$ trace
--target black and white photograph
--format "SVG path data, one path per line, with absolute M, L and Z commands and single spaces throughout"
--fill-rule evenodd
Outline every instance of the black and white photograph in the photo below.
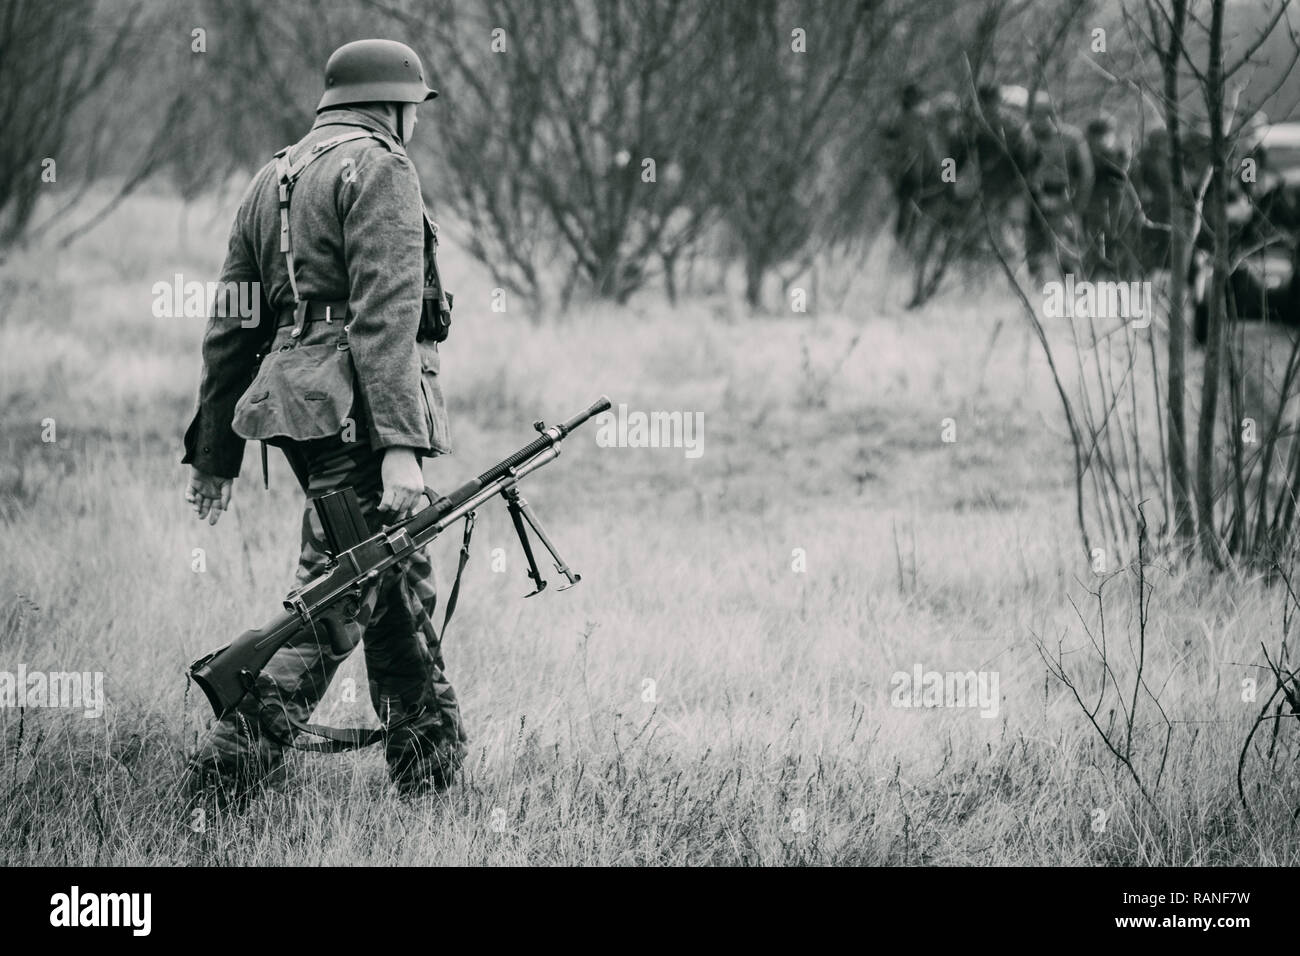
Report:
M 1054 918 L 1052 934 L 1247 943 L 1285 925 L 1280 882 L 1300 860 L 1300 13 L 1295 0 L 0 0 L 0 876 L 32 899 L 5 898 L 5 924 L 96 938 L 166 937 L 194 895 L 241 872 L 285 894 L 302 867 L 330 894 L 408 880 L 417 912 L 449 866 L 539 886 L 530 869 L 871 868 L 878 916 L 935 921 L 926 888 L 961 885 L 963 904 L 1013 927 L 1015 907 Z

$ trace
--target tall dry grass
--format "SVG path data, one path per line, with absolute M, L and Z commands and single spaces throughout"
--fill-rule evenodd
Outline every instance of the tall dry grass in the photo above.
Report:
M 186 662 L 276 609 L 293 573 L 301 500 L 287 467 L 273 458 L 271 491 L 262 491 L 251 449 L 231 513 L 214 529 L 193 520 L 183 505 L 179 442 L 197 384 L 200 319 L 154 319 L 149 310 L 153 282 L 216 275 L 228 211 L 141 196 L 69 251 L 34 249 L 6 264 L 0 338 L 4 455 L 0 472 L 0 669 L 103 670 L 109 706 L 100 720 L 63 710 L 0 710 L 3 864 L 812 863 L 1296 864 L 1295 774 L 1284 750 L 1247 761 L 1249 810 L 1237 800 L 1234 775 L 1241 743 L 1259 705 L 1242 700 L 1242 678 L 1263 678 L 1259 646 L 1280 634 L 1281 596 L 1254 580 L 1156 567 L 1144 666 L 1175 728 L 1155 799 L 1143 799 L 1038 655 L 1044 644 L 1088 672 L 1088 591 L 1098 586 L 1072 528 L 1070 459 L 1049 377 L 997 286 L 956 292 L 909 314 L 881 256 L 844 281 L 839 313 L 746 320 L 723 299 L 699 298 L 674 311 L 650 294 L 619 310 L 593 304 L 545 325 L 518 311 L 490 312 L 492 281 L 448 248 L 444 272 L 457 297 L 457 323 L 442 360 L 458 450 L 425 468 L 431 484 L 451 487 L 526 440 L 532 419 L 564 417 L 604 391 L 633 408 L 704 412 L 704 455 L 689 461 L 680 449 L 600 449 L 589 429 L 527 491 L 583 583 L 574 591 L 521 601 L 527 583 L 502 509 L 485 510 L 446 655 L 474 738 L 465 776 L 446 796 L 402 803 L 390 791 L 379 754 L 292 757 L 288 781 L 237 816 L 193 821 L 172 797 L 177 772 L 208 718 L 206 702 L 183 680 Z M 925 670 L 996 671 L 999 713 L 891 707 L 891 676 L 920 664 Z M 338 722 L 371 720 L 360 659 L 348 661 L 317 716 Z M 1125 587 L 1105 589 L 1118 668 L 1135 618 Z M 1159 759 L 1164 725 L 1137 727 L 1136 761 Z M 439 567 L 450 572 L 455 541 L 438 542 Z M 58 442 L 40 442 L 42 419 L 56 419 Z M 493 549 L 504 548 L 507 572 L 492 571 Z M 954 420 L 956 442 L 942 441 L 944 419 Z

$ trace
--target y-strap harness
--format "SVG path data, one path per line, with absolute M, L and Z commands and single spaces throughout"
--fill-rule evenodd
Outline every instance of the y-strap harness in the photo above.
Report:
M 311 303 L 301 297 L 296 278 L 290 231 L 290 202 L 294 186 L 305 170 L 317 159 L 341 144 L 371 137 L 393 152 L 405 152 L 396 144 L 369 128 L 359 127 L 355 131 L 337 135 L 313 144 L 297 161 L 290 162 L 289 154 L 294 146 L 286 146 L 274 155 L 279 189 L 280 231 L 280 251 L 285 254 L 289 281 L 295 300 L 294 321 L 291 337 L 298 338 L 305 327 Z M 337 728 L 311 723 L 300 723 L 284 708 L 284 718 L 294 730 L 322 738 L 322 742 L 301 744 L 295 739 L 277 741 L 282 745 L 290 745 L 298 749 L 316 752 L 338 752 L 365 747 L 382 741 L 385 735 L 397 726 L 420 716 L 420 711 L 384 728 Z M 439 641 L 444 636 L 458 598 L 462 575 L 468 560 L 474 515 L 471 511 L 467 517 L 456 577 L 449 595 Z M 266 443 L 261 442 L 264 483 L 269 485 Z M 436 244 L 436 228 L 424 213 L 426 236 L 431 231 Z M 326 305 L 326 321 L 330 320 L 330 307 Z M 277 735 L 260 722 L 273 736 Z
M 280 250 L 285 256 L 289 281 L 294 297 L 294 320 L 291 337 L 296 339 L 301 335 L 305 327 L 311 302 L 302 299 L 296 279 L 296 270 L 290 234 L 290 202 L 294 186 L 305 170 L 317 159 L 339 145 L 365 138 L 372 138 L 392 151 L 396 151 L 396 146 L 376 132 L 364 127 L 359 127 L 353 131 L 337 135 L 315 143 L 296 161 L 291 161 L 289 154 L 296 144 L 284 147 L 274 154 L 278 184 L 278 201 L 280 216 Z M 261 441 L 261 459 L 264 487 L 269 488 L 268 456 L 266 442 Z M 265 349 L 268 353 L 279 326 L 277 321 L 272 327 Z M 326 322 L 331 320 L 331 305 L 325 304 Z
M 301 334 L 306 321 L 308 302 L 302 299 L 296 280 L 296 273 L 290 234 L 290 201 L 294 186 L 304 171 L 317 159 L 337 146 L 364 138 L 375 139 L 391 151 L 399 151 L 397 146 L 373 130 L 362 127 L 352 132 L 340 134 L 315 143 L 295 162 L 290 161 L 289 153 L 293 146 L 286 146 L 275 154 L 277 175 L 279 187 L 280 233 L 280 251 L 285 254 L 289 280 L 295 302 L 295 322 L 291 335 L 296 338 Z

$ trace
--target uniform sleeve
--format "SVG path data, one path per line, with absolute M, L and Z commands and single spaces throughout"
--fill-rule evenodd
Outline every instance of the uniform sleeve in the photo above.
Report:
M 419 452 L 429 452 L 429 429 L 423 402 L 419 354 L 415 344 L 421 314 L 424 259 L 423 204 L 417 174 L 406 156 L 376 148 L 357 168 L 357 175 L 344 186 L 343 245 L 349 281 L 349 339 L 357 381 L 370 421 L 371 446 L 377 450 L 393 447 L 410 447 Z
M 250 187 L 232 228 L 217 294 L 213 299 L 202 345 L 203 369 L 196 413 L 184 436 L 185 454 L 182 461 L 212 475 L 233 478 L 240 472 L 245 442 L 232 429 L 233 409 L 253 376 L 255 359 L 260 347 L 269 338 L 266 326 L 271 314 L 260 285 L 260 275 L 248 237 L 248 207 L 254 189 Z M 241 298 L 246 308 L 251 305 L 259 311 L 246 319 L 241 313 Z

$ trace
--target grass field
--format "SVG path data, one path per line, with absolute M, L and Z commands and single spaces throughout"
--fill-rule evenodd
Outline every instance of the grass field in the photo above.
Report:
M 1105 690 L 1099 724 L 1121 720 L 1116 693 L 1104 689 L 1084 624 L 1096 630 L 1095 576 L 1074 531 L 1068 446 L 1046 366 L 997 287 L 954 292 L 915 314 L 897 308 L 886 264 L 873 261 L 836 314 L 747 318 L 717 293 L 672 309 L 652 296 L 625 309 L 591 305 L 553 324 L 490 311 L 491 281 L 449 246 L 443 270 L 457 297 L 457 321 L 441 365 L 457 452 L 425 466 L 431 484 L 449 489 L 528 440 L 534 418 L 565 418 L 604 392 L 633 409 L 703 412 L 703 455 L 687 459 L 682 449 L 600 448 L 590 427 L 526 491 L 583 582 L 576 590 L 520 601 L 528 586 L 503 507 L 483 511 L 461 604 L 444 649 L 473 737 L 465 776 L 445 796 L 402 802 L 389 788 L 380 754 L 291 756 L 289 779 L 238 816 L 191 819 L 173 793 L 180 766 L 210 717 L 205 700 L 183 677 L 188 661 L 273 613 L 291 582 L 302 501 L 287 465 L 273 452 L 269 493 L 250 445 L 232 512 L 214 529 L 193 519 L 184 503 L 180 442 L 197 386 L 202 319 L 152 316 L 153 283 L 216 277 L 230 209 L 140 196 L 70 249 L 33 248 L 3 265 L 0 379 L 0 670 L 103 671 L 107 708 L 93 720 L 70 708 L 1 709 L 0 864 L 205 864 L 1298 864 L 1293 728 L 1281 727 L 1276 753 L 1246 760 L 1246 810 L 1235 787 L 1238 752 L 1267 691 L 1259 645 L 1281 640 L 1283 595 L 1250 579 L 1155 567 L 1143 673 L 1172 723 L 1170 737 L 1149 699 L 1139 706 L 1131 758 L 1148 796 L 1117 763 L 1065 687 L 1049 677 L 1037 647 L 1061 648 L 1086 700 Z M 915 669 L 996 675 L 996 715 L 969 707 L 894 707 L 893 675 Z M 1128 685 L 1137 630 L 1132 576 L 1122 571 L 1102 592 L 1113 665 Z M 372 720 L 359 656 L 346 664 L 317 717 L 340 723 Z M 443 580 L 452 570 L 458 533 L 437 543 Z M 1242 700 L 1245 677 L 1260 677 L 1259 702 Z M 492 570 L 493 549 L 504 549 L 506 572 Z

